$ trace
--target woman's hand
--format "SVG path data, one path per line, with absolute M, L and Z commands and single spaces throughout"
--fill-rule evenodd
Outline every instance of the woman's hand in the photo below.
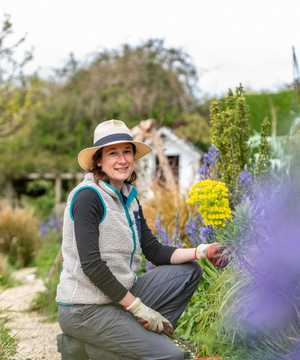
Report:
M 196 259 L 201 259 L 205 258 L 209 260 L 215 267 L 219 268 L 223 268 L 229 264 L 231 258 L 227 247 L 216 242 L 215 243 L 209 244 L 202 244 L 198 245 L 195 251 L 195 252 Z
M 147 306 L 142 302 L 140 298 L 137 297 L 134 301 L 130 306 L 125 309 L 130 311 L 146 329 L 155 332 L 159 333 L 166 332 L 169 336 L 173 331 L 173 327 L 171 323 L 163 316 L 158 312 Z

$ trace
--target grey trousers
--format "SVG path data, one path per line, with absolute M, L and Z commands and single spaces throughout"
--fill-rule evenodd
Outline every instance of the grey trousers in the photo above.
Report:
M 137 322 L 133 315 L 118 305 L 107 304 L 109 305 L 85 305 L 59 306 L 59 323 L 64 333 L 85 343 L 85 350 L 90 360 L 174 360 L 184 360 L 184 354 L 169 337 L 163 334 L 158 334 L 147 330 Z M 177 265 L 166 265 L 157 267 L 138 278 L 131 291 L 134 295 L 139 297 L 148 306 L 158 311 L 170 321 L 175 328 L 178 319 L 184 310 L 199 282 L 201 277 L 201 268 L 194 262 Z

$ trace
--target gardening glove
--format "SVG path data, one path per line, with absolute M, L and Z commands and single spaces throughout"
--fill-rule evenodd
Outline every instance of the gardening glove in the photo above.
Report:
M 142 302 L 140 298 L 137 297 L 130 306 L 125 309 L 129 311 L 138 319 L 139 322 L 143 323 L 144 327 L 149 330 L 159 333 L 163 332 L 168 333 L 166 332 L 173 333 L 173 327 L 171 323 L 163 316 L 158 312 L 148 307 Z
M 229 249 L 225 246 L 218 244 L 220 243 L 214 242 L 216 243 L 208 244 L 200 244 L 196 249 L 196 258 L 199 259 L 203 259 L 205 258 L 211 262 L 215 267 L 219 268 L 223 268 L 229 264 L 230 260 L 230 253 Z

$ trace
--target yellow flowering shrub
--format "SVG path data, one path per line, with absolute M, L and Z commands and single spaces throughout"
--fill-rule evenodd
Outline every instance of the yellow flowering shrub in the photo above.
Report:
M 206 226 L 208 225 L 217 226 L 224 226 L 227 220 L 232 220 L 232 215 L 231 210 L 229 204 L 228 189 L 224 182 L 209 179 L 203 180 L 196 183 L 191 187 L 187 201 L 189 205 L 197 205 L 197 210 L 200 214 Z

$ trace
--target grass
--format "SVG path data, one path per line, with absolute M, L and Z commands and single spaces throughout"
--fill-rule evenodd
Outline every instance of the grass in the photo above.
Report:
M 6 289 L 7 288 L 13 287 L 19 285 L 21 282 L 17 280 L 12 276 L 12 272 L 15 270 L 13 266 L 8 262 L 7 257 L 0 253 L 0 290 L 2 291 Z
M 6 289 L 7 288 L 14 287 L 21 284 L 21 282 L 13 278 L 9 272 L 2 274 L 0 274 L 0 290 L 2 291 Z
M 53 231 L 47 234 L 43 239 L 41 248 L 35 260 L 34 264 L 37 268 L 37 275 L 41 277 L 45 281 L 46 290 L 37 294 L 33 301 L 31 305 L 31 310 L 36 311 L 46 316 L 49 321 L 57 321 L 57 305 L 55 299 L 56 293 L 56 289 L 59 277 L 60 269 L 60 264 L 58 264 L 58 268 L 53 273 L 49 279 L 48 275 L 50 270 L 59 251 L 60 245 L 60 234 Z
M 52 265 L 59 251 L 60 247 L 60 234 L 55 231 L 50 231 L 47 235 L 42 238 L 42 244 L 33 263 L 33 264 L 37 269 L 37 275 L 46 280 L 47 276 Z
M 16 352 L 16 342 L 15 338 L 10 335 L 9 330 L 5 327 L 5 323 L 3 319 L 0 319 L 0 359 L 3 360 L 7 360 L 12 359 L 12 357 Z

